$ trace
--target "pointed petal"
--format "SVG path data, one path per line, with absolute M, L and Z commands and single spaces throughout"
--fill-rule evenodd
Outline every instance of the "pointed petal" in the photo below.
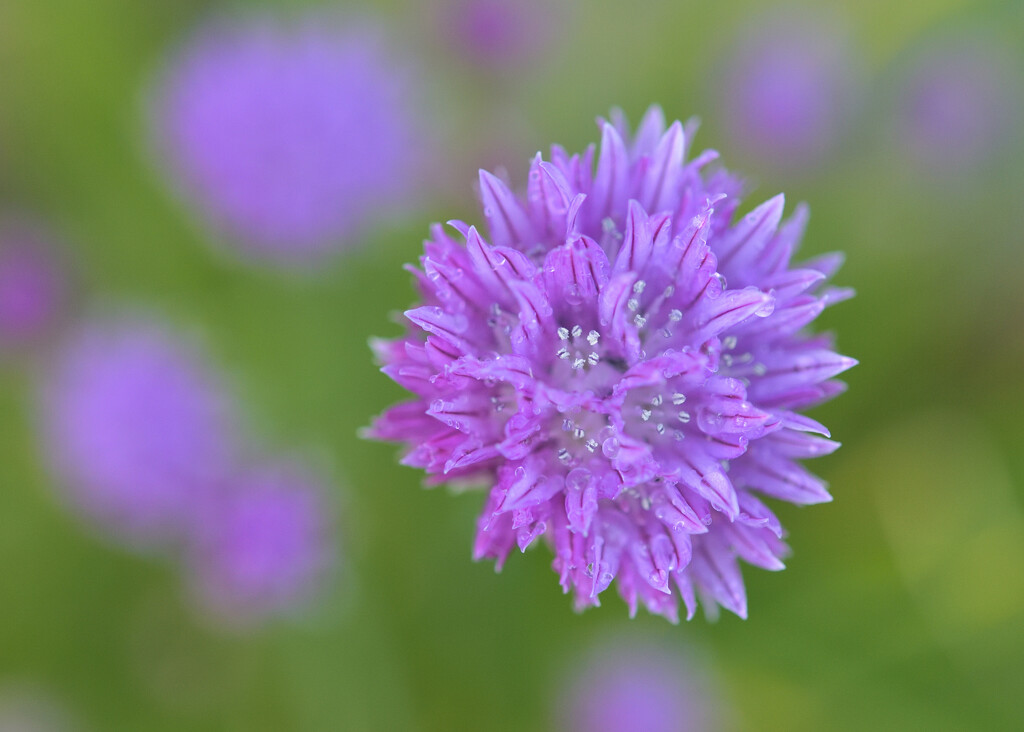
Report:
M 681 456 L 677 464 L 679 468 L 678 481 L 709 502 L 715 510 L 725 514 L 732 521 L 739 513 L 738 498 L 731 482 L 720 463 L 696 451 L 693 455 Z
M 641 184 L 639 200 L 647 211 L 658 212 L 669 210 L 676 201 L 678 184 L 682 169 L 684 146 L 684 136 L 681 122 L 675 121 L 659 142 Z
M 783 429 L 767 437 L 772 448 L 779 456 L 795 459 L 804 459 L 824 456 L 832 453 L 840 447 L 840 443 L 829 439 L 789 429 Z
M 799 505 L 807 505 L 830 502 L 833 498 L 827 491 L 825 483 L 795 462 L 768 454 L 748 452 L 747 456 L 736 462 L 733 474 L 738 482 L 765 495 Z
M 523 254 L 517 250 L 505 247 L 491 246 L 482 239 L 474 226 L 469 228 L 466 238 L 466 247 L 476 275 L 489 287 L 512 294 L 511 282 L 532 279 L 536 272 L 535 265 Z
M 423 306 L 405 311 L 405 316 L 423 330 L 434 335 L 451 344 L 464 353 L 472 353 L 474 349 L 469 342 L 462 338 L 468 327 L 468 321 L 465 315 L 448 313 L 440 307 L 432 306 Z
M 640 351 L 640 342 L 638 332 L 631 318 L 632 314 L 627 305 L 628 301 L 632 294 L 635 277 L 632 273 L 627 272 L 613 277 L 604 288 L 599 299 L 599 316 L 601 324 L 610 331 L 611 339 L 617 346 L 620 354 L 631 364 L 638 359 Z
M 639 125 L 633 140 L 631 155 L 632 159 L 636 160 L 642 156 L 651 155 L 654 151 L 665 130 L 665 116 L 660 106 L 652 105 L 646 112 Z
M 545 287 L 552 301 L 583 306 L 592 305 L 608 280 L 610 267 L 607 257 L 603 250 L 594 240 L 587 237 L 577 237 L 566 244 L 551 250 L 546 257 L 543 268 Z
M 780 539 L 784 534 L 780 521 L 774 513 L 750 492 L 746 491 L 739 491 L 739 498 L 740 512 L 737 521 L 748 526 L 752 526 L 767 529 Z
M 768 543 L 759 536 L 759 530 L 740 524 L 731 524 L 726 528 L 730 541 L 730 545 L 740 558 L 753 565 L 771 571 L 779 571 L 785 569 L 785 565 L 773 552 Z
M 559 236 L 564 235 L 565 215 L 572 197 L 568 182 L 557 167 L 543 161 L 539 152 L 532 162 L 529 175 L 527 193 L 532 221 L 537 231 L 550 235 Z
M 727 548 L 717 547 L 704 548 L 691 564 L 691 570 L 700 587 L 723 607 L 744 619 L 747 617 L 747 601 L 745 588 L 739 568 L 734 558 L 729 556 Z
M 720 266 L 730 278 L 732 269 L 741 268 L 745 263 L 755 261 L 775 233 L 781 219 L 785 203 L 784 194 L 779 194 L 756 208 L 748 214 L 722 238 L 716 249 Z
M 649 256 L 652 243 L 651 231 L 649 223 L 649 217 L 641 205 L 636 200 L 630 200 L 627 209 L 623 239 L 613 267 L 613 274 L 617 275 L 626 272 L 639 272 Z
M 772 358 L 766 362 L 764 371 L 751 383 L 751 396 L 756 389 L 757 396 L 780 394 L 799 387 L 817 384 L 833 377 L 847 370 L 857 364 L 857 360 L 826 350 L 810 350 L 791 353 L 773 354 Z
M 629 190 L 630 168 L 628 154 L 623 140 L 619 133 L 611 124 L 605 123 L 602 128 L 602 137 L 599 160 L 590 198 L 594 220 L 600 223 L 605 217 L 621 215 L 624 209 Z
M 825 274 L 813 268 L 800 269 L 784 270 L 778 273 L 764 277 L 760 283 L 762 289 L 774 291 L 777 300 L 781 303 L 785 303 L 811 289 L 825 279 Z
M 492 242 L 498 246 L 524 246 L 532 243 L 535 238 L 529 216 L 517 198 L 503 182 L 491 173 L 482 170 L 478 173 L 484 214 L 487 220 Z
M 819 271 L 826 279 L 830 279 L 841 267 L 845 260 L 845 256 L 841 251 L 824 254 L 802 263 L 803 268 Z
M 718 297 L 705 299 L 696 306 L 691 317 L 692 341 L 701 343 L 733 328 L 749 318 L 756 317 L 765 317 L 771 314 L 774 304 L 774 298 L 771 294 L 762 292 L 755 287 L 749 287 L 742 290 L 727 290 Z

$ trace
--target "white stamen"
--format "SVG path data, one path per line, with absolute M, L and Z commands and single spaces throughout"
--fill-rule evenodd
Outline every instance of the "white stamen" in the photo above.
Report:
M 651 418 L 652 414 L 652 410 L 648 409 L 641 409 L 641 417 L 642 421 L 646 422 Z
M 592 330 L 587 334 L 587 339 L 588 343 L 592 346 L 596 346 L 600 338 L 600 334 L 597 330 Z
M 568 340 L 569 336 L 569 330 L 564 327 L 559 327 L 557 330 L 557 334 L 560 340 Z
M 678 392 L 672 394 L 672 403 L 677 406 L 685 403 L 686 399 L 685 394 Z
M 578 324 L 573 326 L 571 333 L 574 338 L 579 338 L 582 334 L 582 329 Z
M 678 414 L 678 418 L 680 422 L 687 423 L 691 421 L 691 416 L 688 412 L 684 411 L 680 411 Z
M 679 322 L 682 318 L 682 312 L 677 309 L 672 309 L 669 314 L 669 320 L 673 322 Z

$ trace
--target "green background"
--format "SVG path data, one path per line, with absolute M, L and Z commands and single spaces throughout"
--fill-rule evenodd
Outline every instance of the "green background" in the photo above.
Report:
M 282 274 L 219 255 L 172 197 L 147 151 L 142 123 L 143 92 L 164 55 L 219 4 L 194 0 L 3 0 L 0 4 L 0 209 L 39 215 L 63 235 L 76 265 L 77 306 L 86 311 L 123 307 L 150 310 L 203 337 L 251 418 L 251 432 L 273 449 L 313 461 L 334 478 L 343 568 L 308 615 L 243 634 L 214 629 L 188 607 L 175 565 L 123 551 L 99 538 L 57 503 L 33 435 L 32 369 L 7 363 L 0 374 L 0 686 L 29 685 L 51 697 L 81 729 L 114 730 L 545 730 L 582 656 L 605 638 L 653 641 L 677 654 L 711 685 L 734 728 L 755 730 L 1024 729 L 1024 419 L 1022 155 L 1019 130 L 994 165 L 945 180 L 909 166 L 888 131 L 892 80 L 903 60 L 937 31 L 982 29 L 1020 53 L 1024 2 L 868 1 L 837 4 L 865 58 L 868 91 L 844 150 L 817 172 L 788 172 L 730 154 L 716 117 L 715 77 L 728 57 L 728 42 L 760 3 L 590 0 L 572 5 L 546 54 L 513 74 L 473 71 L 448 54 L 429 33 L 430 3 L 392 1 L 358 6 L 381 16 L 423 61 L 423 83 L 444 152 L 435 170 L 444 184 L 414 212 L 403 212 L 315 275 Z M 746 568 L 751 619 L 694 620 L 676 627 L 645 614 L 630 622 L 618 597 L 580 616 L 559 591 L 546 547 L 511 557 L 503 573 L 469 559 L 480 495 L 420 490 L 420 474 L 397 465 L 393 446 L 360 442 L 355 431 L 402 393 L 371 364 L 367 338 L 398 333 L 390 318 L 414 298 L 403 263 L 415 260 L 429 221 L 477 217 L 471 190 L 476 164 L 499 142 L 520 165 L 512 177 L 522 184 L 528 155 L 556 140 L 573 151 L 598 138 L 592 119 L 617 104 L 636 120 L 650 102 L 660 102 L 670 119 L 699 113 L 704 121 L 697 144 L 722 149 L 725 162 L 760 182 L 748 205 L 784 189 L 790 202 L 809 200 L 813 214 L 804 254 L 843 249 L 849 258 L 837 281 L 857 288 L 858 297 L 825 313 L 819 324 L 838 333 L 840 350 L 859 359 L 847 394 L 815 412 L 845 447 L 811 466 L 831 484 L 834 504 L 779 510 L 795 553 L 782 574 Z

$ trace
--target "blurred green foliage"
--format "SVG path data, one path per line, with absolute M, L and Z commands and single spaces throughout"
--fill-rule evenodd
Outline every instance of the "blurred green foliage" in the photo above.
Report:
M 414 297 L 402 264 L 414 260 L 429 221 L 473 215 L 472 162 L 463 150 L 451 152 L 452 185 L 413 215 L 405 214 L 315 276 L 290 276 L 243 265 L 216 254 L 169 194 L 146 149 L 141 110 L 145 85 L 165 52 L 218 4 L 201 0 L 9 0 L 0 5 L 0 207 L 46 217 L 70 242 L 84 309 L 126 304 L 158 312 L 186 327 L 201 329 L 265 441 L 325 463 L 336 478 L 344 567 L 325 599 L 304 618 L 237 637 L 208 628 L 186 608 L 174 567 L 108 546 L 57 505 L 34 440 L 31 378 L 8 365 L 0 381 L 0 684 L 27 681 L 45 689 L 86 729 L 124 730 L 521 730 L 546 728 L 573 660 L 600 637 L 636 634 L 704 660 L 694 673 L 714 675 L 736 728 L 761 730 L 1024 729 L 1019 683 L 1024 674 L 1024 420 L 1022 262 L 1021 149 L 1007 147 L 1000 162 L 974 177 L 942 182 L 915 176 L 886 138 L 887 84 L 894 63 L 934 28 L 989 26 L 1009 40 L 1024 38 L 1024 13 L 1017 4 L 928 1 L 843 3 L 871 74 L 872 90 L 846 153 L 820 172 L 785 175 L 733 157 L 716 131 L 713 78 L 736 28 L 760 2 L 576 2 L 551 51 L 537 63 L 495 81 L 465 68 L 424 35 L 424 4 L 395 0 L 359 8 L 380 13 L 426 56 L 425 75 L 440 129 L 480 151 L 496 121 L 513 119 L 519 138 L 504 141 L 522 164 L 512 178 L 523 183 L 527 155 L 555 140 L 574 150 L 597 138 L 591 119 L 619 104 L 635 119 L 650 102 L 661 102 L 670 118 L 703 114 L 699 144 L 723 149 L 725 161 L 761 182 L 751 199 L 782 191 L 813 206 L 805 254 L 839 249 L 849 256 L 838 282 L 855 286 L 859 297 L 824 314 L 822 326 L 838 332 L 840 349 L 862 361 L 849 375 L 850 392 L 816 414 L 846 446 L 814 465 L 837 496 L 833 505 L 779 511 L 795 552 L 785 573 L 747 570 L 751 618 L 671 625 L 644 615 L 631 622 L 617 597 L 579 617 L 559 591 L 545 548 L 512 557 L 502 575 L 468 557 L 481 496 L 420 490 L 420 475 L 397 465 L 392 447 L 358 441 L 355 431 L 402 392 L 375 371 L 366 338 L 398 332 L 388 317 Z

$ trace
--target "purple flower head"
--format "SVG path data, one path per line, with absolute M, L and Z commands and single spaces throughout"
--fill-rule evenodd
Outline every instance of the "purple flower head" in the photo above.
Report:
M 764 18 L 747 30 L 741 42 L 734 46 L 741 50 L 730 60 L 722 87 L 717 91 L 721 95 L 726 128 L 734 145 L 751 156 L 785 168 L 808 167 L 818 163 L 833 149 L 856 107 L 858 76 L 850 42 L 838 25 L 821 16 L 785 14 L 774 18 Z
M 556 704 L 557 728 L 569 732 L 705 732 L 716 728 L 709 710 L 718 705 L 709 703 L 708 694 L 677 656 L 650 642 L 628 644 L 621 639 L 592 650 L 585 662 L 580 664 L 581 672 L 572 679 Z
M 79 729 L 65 705 L 60 702 L 51 691 L 29 682 L 7 680 L 0 689 L 0 732 L 68 732 Z
M 172 58 L 158 91 L 153 114 L 156 140 L 183 196 L 243 252 L 281 263 L 308 264 L 355 242 L 375 209 L 387 204 L 390 210 L 411 202 L 423 148 L 412 86 L 398 70 L 381 34 L 366 25 L 342 27 L 317 14 L 293 25 L 258 19 L 205 28 Z
M 297 608 L 312 596 L 331 558 L 325 495 L 319 481 L 296 467 L 277 464 L 250 468 L 231 478 L 195 512 L 190 546 L 190 563 L 194 586 L 201 604 L 223 619 L 245 623 Z
M 791 266 L 808 214 L 803 206 L 784 222 L 781 194 L 737 219 L 739 179 L 709 165 L 717 156 L 712 150 L 688 159 L 694 125 L 666 124 L 659 108 L 651 108 L 633 136 L 620 115 L 601 123 L 602 145 L 572 156 L 556 145 L 549 160 L 533 159 L 525 196 L 514 194 L 505 182 L 481 170 L 480 192 L 489 235 L 461 221 L 451 222 L 452 233 L 435 224 L 415 275 L 424 304 L 405 312 L 411 326 L 405 338 L 374 344 L 384 372 L 416 396 L 379 416 L 367 434 L 407 444 L 403 464 L 425 469 L 433 481 L 476 480 L 492 485 L 478 525 L 474 556 L 496 558 L 499 568 L 515 545 L 524 550 L 542 535 L 555 553 L 553 567 L 580 609 L 595 604 L 614 579 L 632 614 L 640 604 L 675 621 L 680 596 L 692 617 L 698 593 L 712 612 L 717 603 L 744 617 L 747 603 L 737 559 L 777 571 L 786 552 L 779 521 L 758 495 L 805 505 L 831 500 L 823 484 L 795 461 L 835 450 L 825 428 L 797 411 L 829 399 L 844 387 L 832 378 L 856 363 L 833 352 L 829 338 L 802 333 L 826 305 L 850 293 L 821 287 L 842 261 L 838 254 Z
M 18 350 L 48 334 L 60 318 L 67 293 L 64 269 L 56 254 L 41 232 L 27 225 L 4 221 L 0 226 L 0 354 Z
M 440 15 L 444 33 L 451 47 L 474 64 L 496 69 L 516 65 L 529 60 L 539 52 L 551 36 L 556 14 L 561 11 L 556 7 L 559 3 L 547 3 L 536 0 L 448 0 Z
M 1008 134 L 1013 128 L 1011 121 L 1020 101 L 1019 96 L 1024 83 L 1007 51 L 994 38 L 969 36 L 934 43 L 922 50 L 909 66 L 899 84 L 898 132 L 901 145 L 919 162 L 936 169 L 963 170 L 989 159 L 1007 140 Z
M 139 546 L 158 545 L 177 538 L 187 515 L 195 508 L 197 500 L 224 471 L 231 453 L 229 420 L 223 393 L 191 344 L 150 322 L 120 320 L 94 323 L 82 328 L 63 345 L 43 388 L 42 434 L 44 447 L 69 502 L 104 530 Z

